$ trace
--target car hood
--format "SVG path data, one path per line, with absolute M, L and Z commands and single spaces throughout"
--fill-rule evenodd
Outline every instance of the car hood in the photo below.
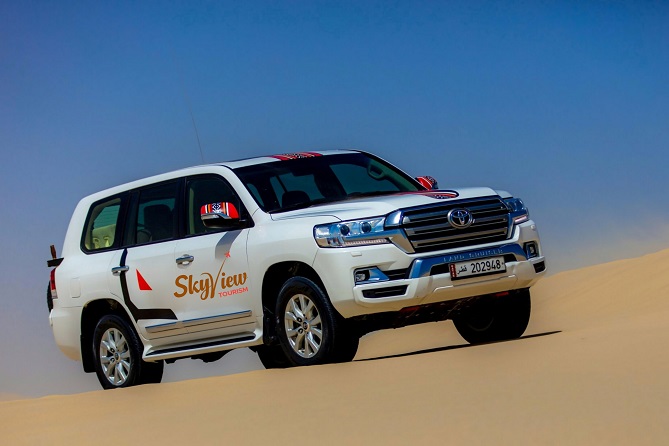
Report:
M 422 191 L 344 200 L 338 202 L 315 205 L 307 208 L 284 212 L 274 213 L 270 216 L 274 220 L 279 220 L 309 217 L 331 217 L 342 221 L 346 220 L 366 218 L 386 215 L 398 209 L 470 199 L 498 195 L 495 190 L 485 187 L 475 187 L 457 189 Z

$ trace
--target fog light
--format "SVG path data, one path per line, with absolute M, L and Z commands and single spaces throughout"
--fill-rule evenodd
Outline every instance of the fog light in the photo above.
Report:
M 524 244 L 524 249 L 528 259 L 533 258 L 538 256 L 538 248 L 536 243 L 534 242 L 529 242 Z
M 369 278 L 369 272 L 366 270 L 362 270 L 360 271 L 356 271 L 354 275 L 355 281 L 357 285 L 357 283 L 366 282 Z
M 369 268 L 359 269 L 354 271 L 354 279 L 356 285 L 370 283 L 374 283 L 388 281 L 389 279 L 383 272 L 376 267 L 367 267 Z

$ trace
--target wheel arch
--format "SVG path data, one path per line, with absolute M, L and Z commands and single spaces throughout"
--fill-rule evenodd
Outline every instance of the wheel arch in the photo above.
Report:
M 309 279 L 318 285 L 325 293 L 329 297 L 323 282 L 317 272 L 310 266 L 304 262 L 296 261 L 285 261 L 273 265 L 267 269 L 263 278 L 262 287 L 263 329 L 263 340 L 265 344 L 270 345 L 276 344 L 278 339 L 275 330 L 275 306 L 279 291 L 285 282 L 292 277 L 300 276 Z
M 99 320 L 105 315 L 114 314 L 125 319 L 132 326 L 134 325 L 127 312 L 118 301 L 111 299 L 98 299 L 90 302 L 83 308 L 81 318 L 81 332 L 80 330 L 81 353 L 83 368 L 86 373 L 91 373 L 95 372 L 95 361 L 93 351 L 91 347 L 95 328 Z

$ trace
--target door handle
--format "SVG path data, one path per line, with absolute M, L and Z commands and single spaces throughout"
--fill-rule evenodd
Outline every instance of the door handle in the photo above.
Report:
M 121 266 L 113 267 L 111 270 L 112 274 L 115 276 L 119 276 L 122 274 L 120 273 L 126 272 L 129 270 L 129 266 L 125 265 L 126 266 Z
M 175 260 L 177 264 L 183 265 L 187 265 L 193 262 L 194 260 L 194 256 L 186 254 L 185 254 Z

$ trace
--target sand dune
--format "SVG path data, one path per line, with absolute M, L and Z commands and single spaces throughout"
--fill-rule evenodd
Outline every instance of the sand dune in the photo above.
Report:
M 18 394 L 14 393 L 10 393 L 0 392 L 0 402 L 3 401 L 10 401 L 22 399 L 26 398 L 25 396 Z
M 211 444 L 364 444 L 592 444 L 667 444 L 669 437 L 669 250 L 642 257 L 566 272 L 546 278 L 533 289 L 533 317 L 525 337 L 518 340 L 477 346 L 465 345 L 449 321 L 376 333 L 366 336 L 354 363 L 285 370 L 255 371 L 242 374 L 125 389 L 0 403 L 0 436 L 5 444 L 86 444 L 119 442 Z

